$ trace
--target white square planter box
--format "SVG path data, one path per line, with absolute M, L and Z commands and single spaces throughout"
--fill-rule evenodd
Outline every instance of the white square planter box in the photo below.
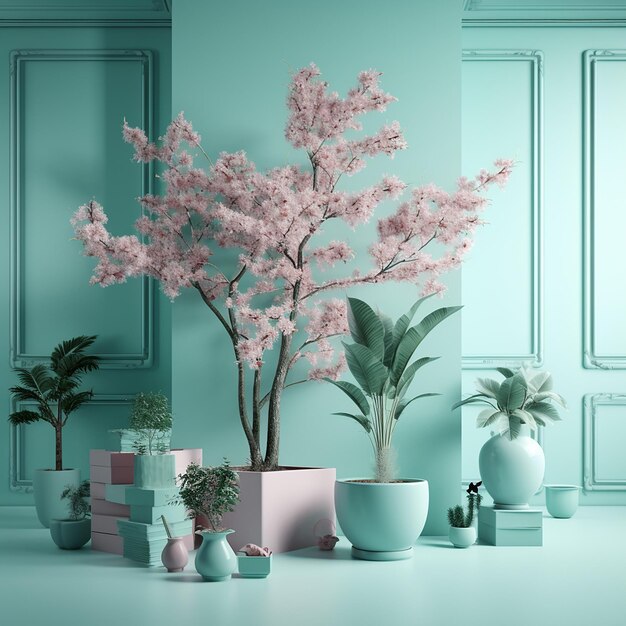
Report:
M 225 515 L 223 519 L 223 526 L 237 531 L 227 537 L 229 542 L 235 551 L 249 543 L 267 547 L 275 553 L 285 552 L 315 545 L 317 541 L 314 529 L 317 522 L 324 519 L 335 521 L 334 490 L 337 471 L 333 468 L 304 468 L 290 467 L 283 470 L 268 472 L 238 471 L 240 479 L 240 501 L 234 511 Z

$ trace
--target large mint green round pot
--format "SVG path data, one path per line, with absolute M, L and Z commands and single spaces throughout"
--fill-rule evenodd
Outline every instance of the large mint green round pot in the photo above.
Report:
M 480 451 L 479 460 L 480 475 L 484 486 L 493 499 L 495 508 L 514 509 L 521 509 L 528 508 L 528 502 L 531 497 L 540 487 L 544 478 L 545 458 L 541 447 L 530 435 L 529 427 L 523 425 L 519 436 L 512 440 L 500 435 L 494 435 L 484 444 Z
M 195 561 L 196 570 L 202 577 L 206 581 L 224 581 L 231 578 L 232 573 L 236 571 L 237 567 L 237 557 L 228 543 L 227 539 L 227 535 L 236 531 L 230 529 L 220 532 L 201 531 L 202 542 L 196 554 Z
M 36 510 L 39 521 L 44 527 L 49 528 L 51 519 L 68 519 L 70 515 L 69 503 L 67 499 L 61 501 L 61 494 L 66 486 L 78 487 L 80 483 L 80 469 L 68 469 L 59 471 L 39 469 L 34 471 L 33 482 L 33 487 Z
M 428 482 L 424 480 L 403 480 L 392 483 L 357 482 L 353 480 L 336 480 L 335 489 L 335 502 L 337 518 L 343 532 L 353 546 L 352 553 L 354 557 L 369 560 L 397 560 L 412 557 L 413 546 L 424 528 L 428 512 L 429 500 Z

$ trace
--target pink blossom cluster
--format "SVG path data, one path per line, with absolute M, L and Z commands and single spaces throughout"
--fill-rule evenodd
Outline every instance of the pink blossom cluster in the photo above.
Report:
M 372 111 L 383 111 L 395 98 L 380 89 L 378 71 L 363 72 L 345 98 L 328 91 L 314 64 L 294 73 L 287 102 L 290 113 L 284 133 L 291 146 L 306 150 L 309 166 L 289 165 L 261 173 L 244 152 L 224 153 L 207 169 L 193 166 L 197 151 L 203 152 L 199 136 L 181 112 L 158 143 L 151 143 L 142 130 L 123 125 L 123 138 L 134 146 L 136 161 L 164 163 L 165 193 L 141 197 L 143 214 L 135 223 L 140 236 L 112 236 L 106 227 L 107 215 L 95 200 L 80 207 L 71 220 L 77 237 L 84 245 L 84 254 L 98 259 L 91 282 L 105 286 L 123 282 L 129 277 L 146 274 L 160 280 L 164 293 L 173 300 L 185 288 L 195 288 L 231 336 L 237 360 L 257 369 L 263 365 L 264 353 L 278 343 L 291 348 L 284 357 L 290 366 L 303 357 L 311 363 L 309 378 L 338 377 L 345 360 L 335 358 L 330 338 L 347 332 L 345 301 L 324 299 L 311 305 L 311 298 L 328 290 L 345 289 L 356 284 L 402 281 L 417 285 L 424 294 L 444 291 L 440 276 L 460 265 L 469 247 L 487 201 L 482 193 L 493 184 L 503 185 L 511 173 L 512 161 L 496 160 L 494 171 L 482 171 L 473 179 L 460 178 L 456 191 L 449 193 L 431 184 L 415 188 L 390 216 L 378 220 L 378 239 L 369 248 L 374 267 L 362 273 L 349 267 L 356 254 L 345 241 L 316 245 L 315 238 L 330 220 L 341 220 L 353 228 L 369 220 L 381 202 L 401 197 L 407 185 L 393 175 L 359 191 L 348 192 L 337 188 L 343 176 L 351 176 L 363 168 L 367 158 L 383 154 L 392 157 L 407 146 L 398 123 L 392 122 L 373 134 L 355 139 L 353 131 L 361 130 L 359 116 Z M 348 268 L 343 278 L 319 279 L 318 271 L 339 266 Z M 216 263 L 216 247 L 237 251 L 232 259 Z M 294 341 L 301 329 L 305 338 Z M 431 251 L 437 241 L 437 257 Z

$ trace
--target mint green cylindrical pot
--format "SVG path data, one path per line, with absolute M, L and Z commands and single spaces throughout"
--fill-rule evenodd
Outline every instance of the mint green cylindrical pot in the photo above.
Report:
M 484 486 L 493 499 L 495 508 L 508 509 L 523 509 L 528 508 L 529 499 L 540 487 L 544 478 L 545 464 L 545 458 L 542 448 L 535 440 L 530 437 L 530 430 L 528 426 L 522 425 L 520 435 L 512 440 L 498 434 L 491 437 L 482 447 L 479 456 L 479 463 L 480 475 Z
M 154 455 L 135 455 L 134 460 L 134 483 L 136 487 L 151 489 L 169 487 L 175 485 L 175 456 L 172 454 L 158 454 Z
M 551 516 L 556 518 L 567 519 L 571 518 L 577 510 L 579 501 L 579 487 L 574 485 L 545 485 L 546 507 Z
M 57 470 L 36 469 L 33 476 L 33 487 L 36 510 L 39 521 L 44 527 L 49 528 L 51 519 L 69 519 L 70 515 L 69 500 L 61 500 L 61 494 L 66 486 L 78 487 L 80 483 L 80 469 L 74 469 Z
M 201 531 L 202 538 L 202 542 L 196 554 L 195 561 L 195 565 L 197 572 L 201 575 L 204 580 L 216 582 L 230 579 L 232 574 L 237 568 L 237 557 L 227 541 L 227 536 L 236 531 L 229 529 L 219 532 Z
M 352 545 L 352 554 L 355 558 L 384 561 L 411 558 L 414 544 L 424 528 L 428 512 L 429 500 L 428 482 L 424 480 L 403 480 L 391 483 L 357 482 L 353 480 L 336 480 L 335 489 L 335 502 L 337 518 L 343 532 Z

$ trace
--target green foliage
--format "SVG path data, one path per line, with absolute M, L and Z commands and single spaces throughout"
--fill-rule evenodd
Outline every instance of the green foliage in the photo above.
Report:
M 482 500 L 482 496 L 477 493 L 469 493 L 467 496 L 468 503 L 466 513 L 461 505 L 457 505 L 448 509 L 447 514 L 449 524 L 454 527 L 459 528 L 467 528 L 471 526 L 473 521 L 479 510 Z
M 136 433 L 138 438 L 134 445 L 135 450 L 142 455 L 162 454 L 169 451 L 163 440 L 172 426 L 172 418 L 167 397 L 161 393 L 149 392 L 145 393 L 141 392 L 135 397 L 130 420 L 130 429 Z
M 62 449 L 60 432 L 67 422 L 69 416 L 93 396 L 93 391 L 79 391 L 83 374 L 97 370 L 99 366 L 99 357 L 84 353 L 94 342 L 97 336 L 79 336 L 60 343 L 52 351 L 49 365 L 38 364 L 30 368 L 17 368 L 16 373 L 20 384 L 9 388 L 15 401 L 33 403 L 37 407 L 33 410 L 22 410 L 14 412 L 9 416 L 9 421 L 15 425 L 44 421 L 50 424 L 57 431 L 56 446 L 56 470 L 62 470 Z
M 505 378 L 500 382 L 492 379 L 478 378 L 476 382 L 477 393 L 455 404 L 453 409 L 470 404 L 485 404 L 489 407 L 480 412 L 477 418 L 477 427 L 490 427 L 496 432 L 513 440 L 519 435 L 522 424 L 526 424 L 533 430 L 562 419 L 551 401 L 565 408 L 566 404 L 564 399 L 552 390 L 553 382 L 551 374 L 545 371 L 537 371 L 522 367 L 516 371 L 506 368 L 496 368 Z
M 212 531 L 219 531 L 223 515 L 233 510 L 239 499 L 239 486 L 238 475 L 231 468 L 226 458 L 221 466 L 213 467 L 202 467 L 195 463 L 189 464 L 185 472 L 179 476 L 180 482 L 180 494 L 175 503 L 182 504 L 196 516 L 201 515 L 206 517 Z
M 70 486 L 66 486 L 61 495 L 61 499 L 68 499 L 70 508 L 70 519 L 75 521 L 84 519 L 88 515 L 90 514 L 90 506 L 86 498 L 90 497 L 90 483 L 88 480 L 84 480 L 78 487 Z
M 353 343 L 344 345 L 348 366 L 358 385 L 344 381 L 327 380 L 343 391 L 359 409 L 359 413 L 339 412 L 334 414 L 350 418 L 359 423 L 368 435 L 373 446 L 375 461 L 375 481 L 380 482 L 391 482 L 393 478 L 393 450 L 391 446 L 393 434 L 398 420 L 405 410 L 413 401 L 426 397 L 440 395 L 435 393 L 422 393 L 408 400 L 404 397 L 420 369 L 439 357 L 424 357 L 411 361 L 420 344 L 433 329 L 450 316 L 458 311 L 461 307 L 446 307 L 438 309 L 427 315 L 416 325 L 410 326 L 419 306 L 430 296 L 417 301 L 406 314 L 401 316 L 395 324 L 386 316 L 375 311 L 363 301 L 348 297 L 348 320 Z

